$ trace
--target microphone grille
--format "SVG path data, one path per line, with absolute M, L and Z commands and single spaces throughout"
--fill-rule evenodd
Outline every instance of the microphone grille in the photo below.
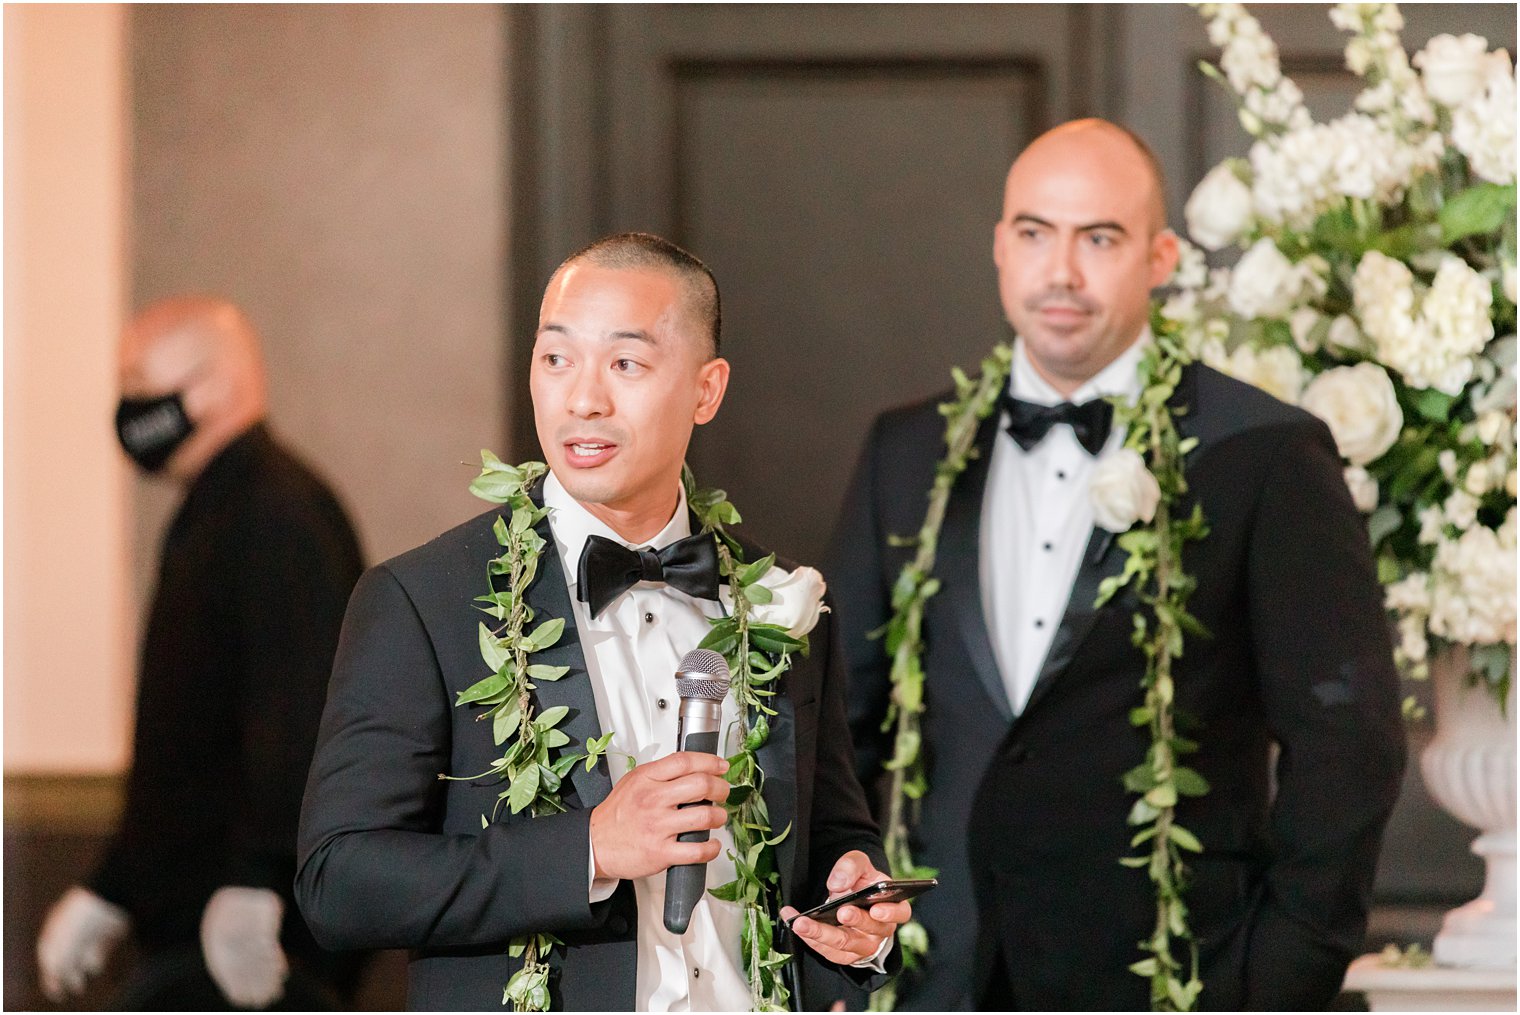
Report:
M 682 699 L 695 699 L 711 701 L 722 701 L 729 689 L 728 665 L 721 654 L 709 649 L 696 649 L 687 653 L 681 660 L 676 673 L 677 692 Z

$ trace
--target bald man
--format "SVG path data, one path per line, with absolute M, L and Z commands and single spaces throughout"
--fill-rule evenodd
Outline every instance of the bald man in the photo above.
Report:
M 282 999 L 294 1007 L 329 1006 L 352 979 L 353 959 L 336 961 L 319 953 L 292 902 L 295 838 L 301 795 L 347 598 L 362 569 L 361 551 L 344 511 L 324 484 L 274 440 L 265 425 L 266 383 L 257 334 L 241 310 L 223 300 L 173 298 L 148 306 L 126 328 L 119 346 L 118 434 L 126 452 L 142 470 L 185 488 L 185 498 L 165 537 L 161 568 L 142 646 L 133 763 L 120 827 L 87 887 L 74 886 L 50 911 L 37 946 L 43 988 L 55 1002 L 80 991 L 121 939 L 132 933 L 144 959 L 117 1004 L 145 1008 L 265 1007 Z M 286 983 L 293 965 L 303 974 Z
M 1094 610 L 1099 581 L 1121 570 L 1126 555 L 1095 521 L 1087 490 L 1095 465 L 1122 445 L 1104 398 L 1136 398 L 1152 293 L 1175 267 L 1179 244 L 1165 227 L 1162 177 L 1153 155 L 1128 131 L 1100 120 L 1064 124 L 1034 141 L 1012 166 L 992 243 L 1002 305 L 1017 337 L 1007 393 L 977 433 L 978 455 L 954 484 L 934 569 L 943 589 L 927 603 L 925 738 L 929 787 L 916 825 L 915 860 L 939 869 L 943 887 L 915 906 L 930 938 L 930 961 L 902 981 L 900 1007 L 928 1009 L 1148 1009 L 1149 980 L 1128 971 L 1155 924 L 1153 888 L 1145 873 L 1119 864 L 1133 854 L 1123 773 L 1144 761 L 1150 738 L 1130 723 L 1146 661 L 1131 641 L 1132 591 Z M 1179 821 L 1203 841 L 1185 897 L 1201 950 L 1204 1008 L 1321 1008 L 1332 998 L 1362 941 L 1376 856 L 1405 762 L 1395 671 L 1365 528 L 1349 498 L 1331 434 L 1316 418 L 1198 364 L 1185 370 L 1173 402 L 1182 434 L 1200 442 L 1187 458 L 1188 503 L 1200 503 L 1212 531 L 1184 559 L 1199 585 L 1189 604 L 1213 637 L 1191 639 L 1176 666 L 1177 711 L 1195 719 L 1199 751 L 1188 758 L 1213 788 L 1179 807 Z M 943 396 L 881 415 L 867 439 L 836 539 L 832 580 L 852 671 L 852 725 L 864 781 L 877 777 L 892 748 L 881 728 L 889 693 L 887 657 L 869 633 L 889 618 L 893 584 L 913 549 L 889 545 L 888 535 L 916 533 L 944 444 Z

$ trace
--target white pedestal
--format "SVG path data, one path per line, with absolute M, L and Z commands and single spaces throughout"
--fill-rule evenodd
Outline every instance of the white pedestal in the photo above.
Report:
M 1358 959 L 1350 965 L 1343 989 L 1364 993 L 1371 1011 L 1517 1011 L 1516 973 L 1514 969 L 1459 969 L 1436 966 L 1421 968 L 1390 967 L 1383 964 L 1379 955 L 1369 954 Z

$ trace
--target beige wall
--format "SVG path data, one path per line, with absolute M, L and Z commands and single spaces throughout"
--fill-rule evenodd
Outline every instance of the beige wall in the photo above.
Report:
M 4 768 L 54 773 L 120 769 L 127 757 L 135 632 L 128 577 L 129 479 L 110 426 L 115 398 L 114 343 L 126 304 L 127 130 L 126 12 L 116 6 L 7 6 L 4 11 Z
M 134 98 L 134 302 L 184 290 L 218 291 L 242 303 L 265 336 L 274 427 L 336 487 L 355 519 L 369 561 L 406 550 L 486 507 L 465 492 L 481 447 L 502 447 L 506 415 L 503 367 L 506 177 L 505 13 L 495 6 L 153 6 L 131 10 Z M 171 497 L 147 484 L 139 484 L 139 586 L 151 576 L 152 554 Z

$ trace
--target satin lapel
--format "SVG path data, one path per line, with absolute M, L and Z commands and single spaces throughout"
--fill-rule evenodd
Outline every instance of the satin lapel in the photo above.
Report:
M 983 610 L 980 580 L 980 526 L 985 489 L 1000 416 L 995 412 L 980 425 L 974 446 L 977 452 L 953 486 L 941 532 L 934 573 L 945 578 L 939 594 L 948 615 L 955 618 L 969 658 L 987 695 L 1005 721 L 1013 719 L 1006 688 L 994 655 Z M 931 684 L 937 677 L 931 673 L 928 678 Z
M 569 667 L 569 671 L 558 681 L 537 681 L 535 694 L 540 711 L 561 705 L 569 709 L 569 715 L 557 728 L 571 738 L 560 752 L 582 751 L 587 741 L 603 734 L 563 569 L 550 526 L 545 518 L 536 529 L 547 542 L 539 557 L 538 575 L 527 592 L 527 602 L 535 612 L 533 626 L 553 618 L 564 618 L 565 627 L 559 641 L 548 649 L 533 654 L 530 661 L 535 664 Z M 606 762 L 604 758 L 589 773 L 579 761 L 570 772 L 568 778 L 581 807 L 589 809 L 602 801 L 612 789 Z M 542 507 L 542 481 L 531 493 L 535 503 Z

